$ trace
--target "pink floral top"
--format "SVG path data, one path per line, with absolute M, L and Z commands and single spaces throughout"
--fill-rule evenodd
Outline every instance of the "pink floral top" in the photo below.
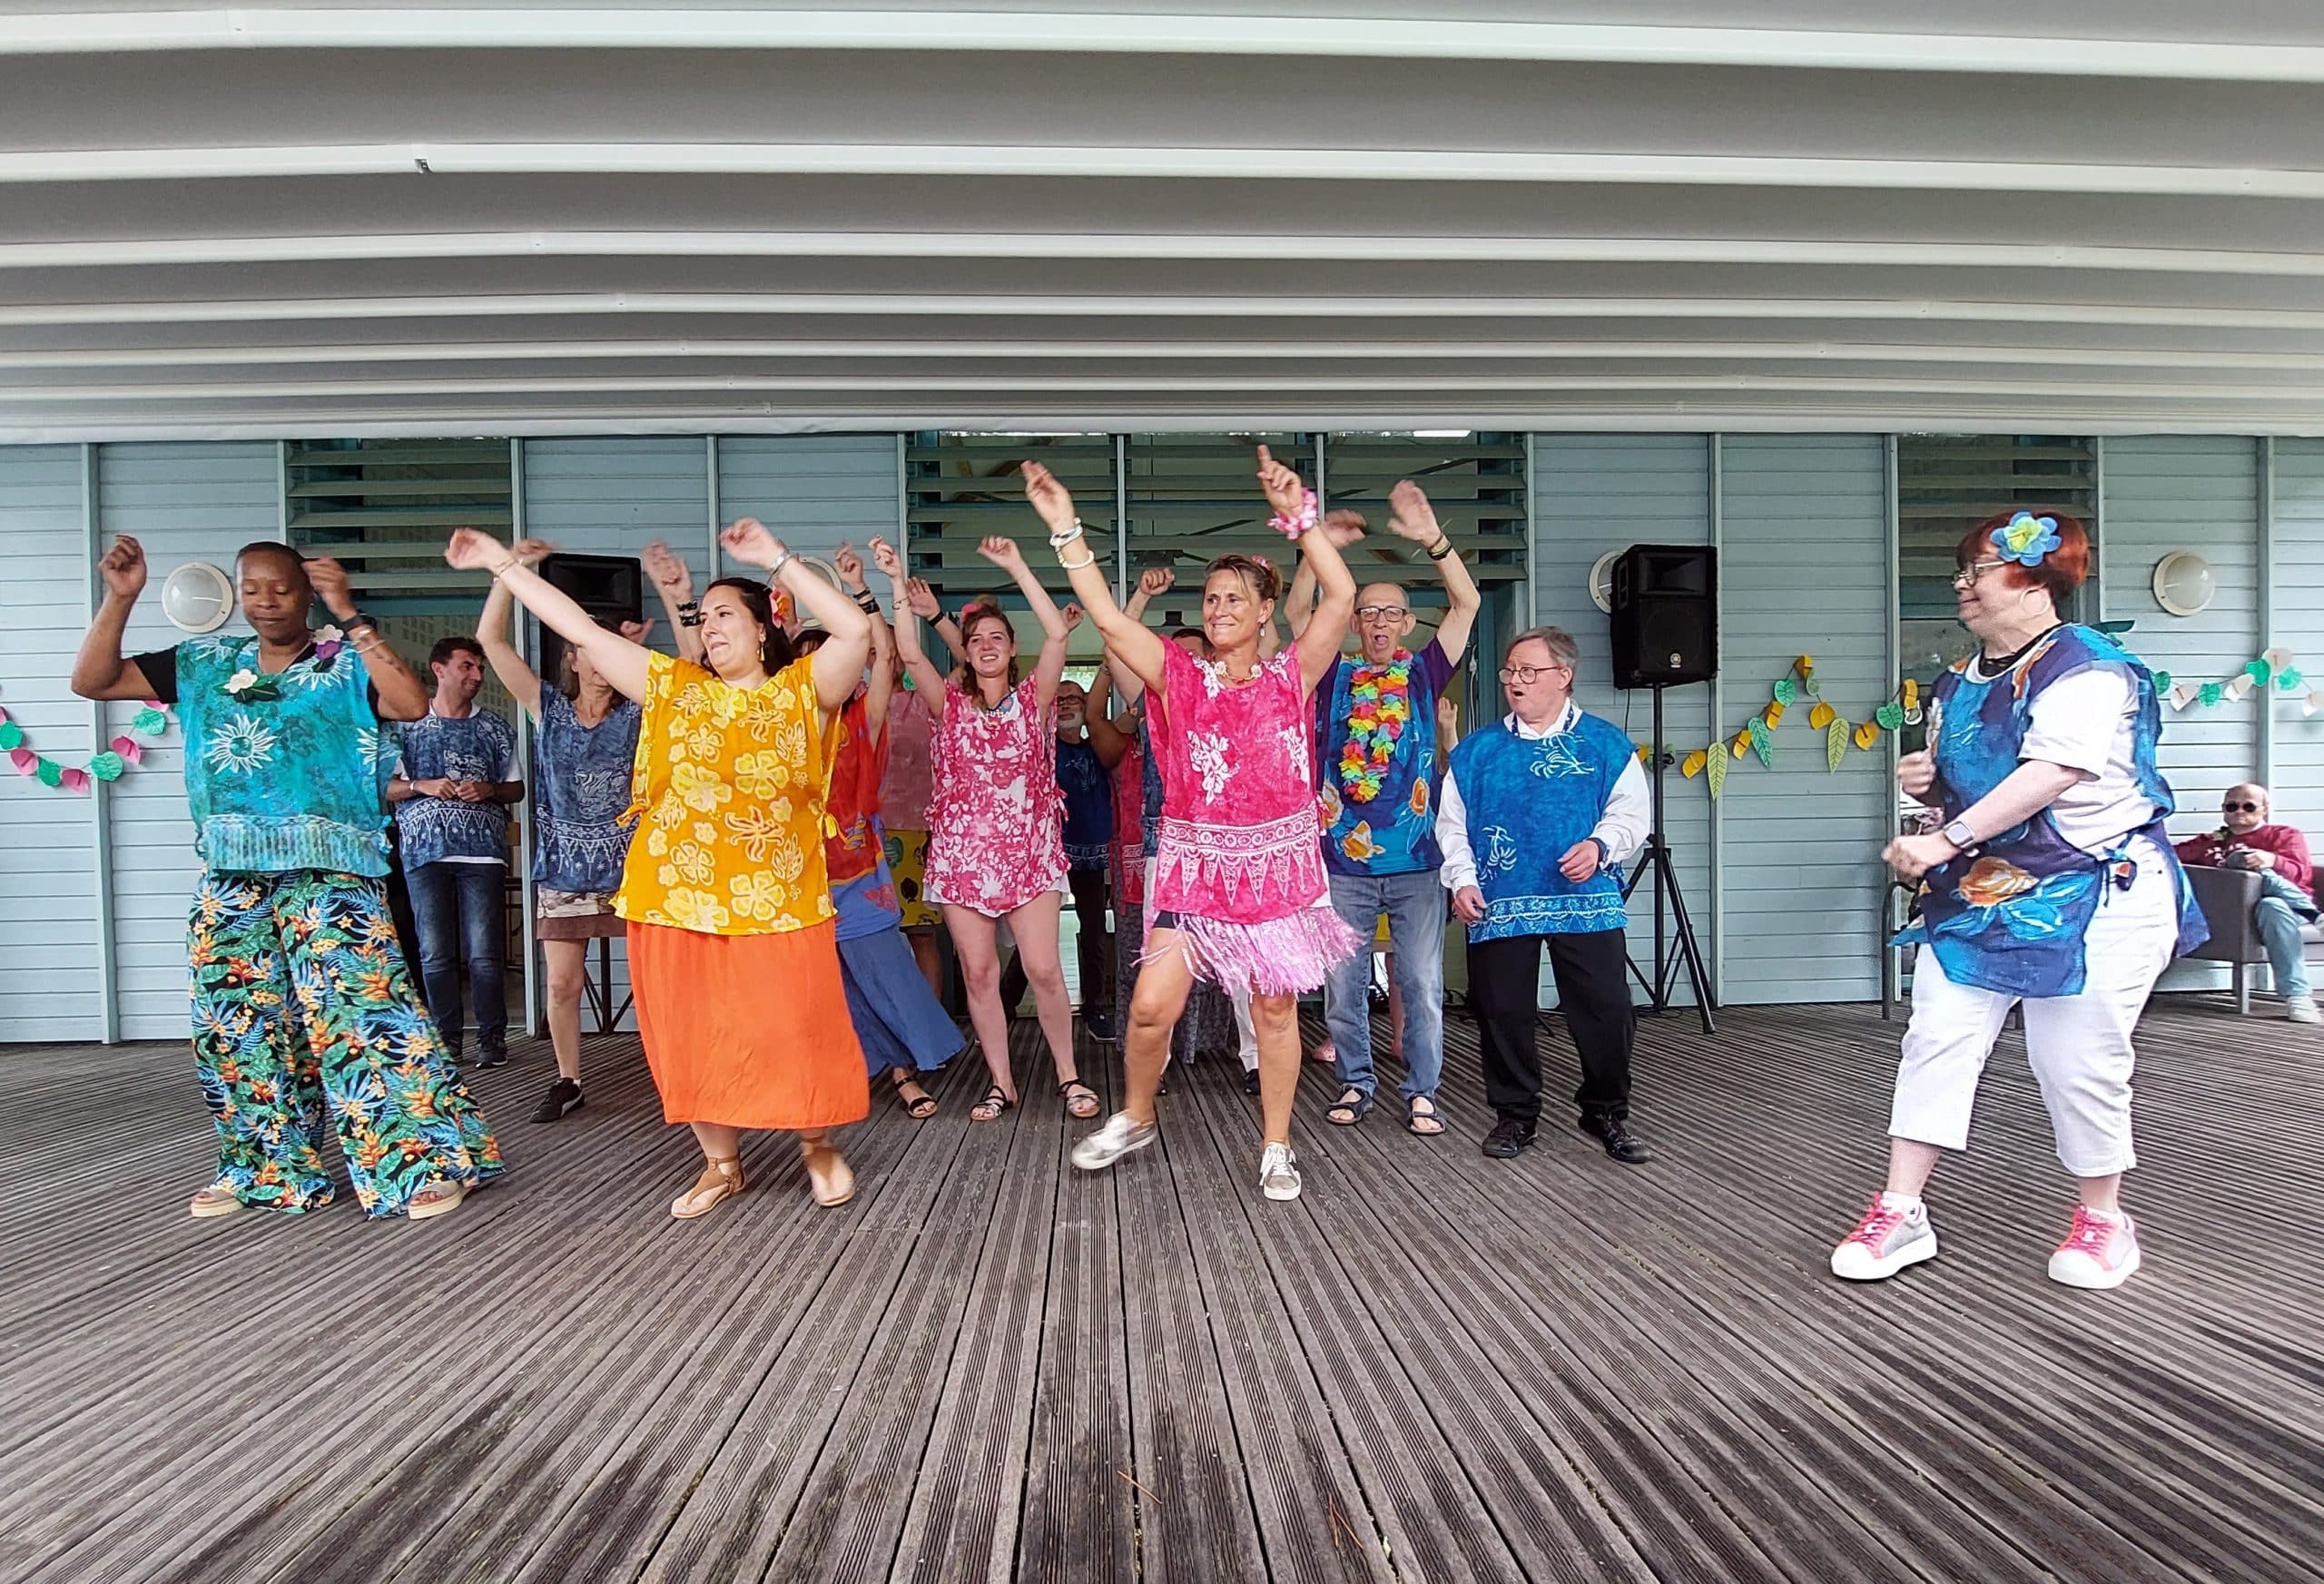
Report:
M 1244 685 L 1230 685 L 1221 665 L 1193 657 L 1174 643 L 1165 650 L 1165 709 L 1153 718 L 1151 730 L 1166 790 L 1151 909 L 1245 925 L 1287 917 L 1315 903 L 1325 890 L 1313 760 L 1312 713 L 1301 685 L 1296 650 L 1285 648 Z
M 1062 797 L 1056 780 L 1054 711 L 1037 707 L 1037 679 L 1029 676 L 993 711 L 985 710 L 959 684 L 948 682 L 933 745 L 934 790 L 928 814 L 931 833 L 925 865 L 925 894 L 931 901 L 957 903 L 996 917 L 1059 887 L 1067 868 L 1062 834 Z

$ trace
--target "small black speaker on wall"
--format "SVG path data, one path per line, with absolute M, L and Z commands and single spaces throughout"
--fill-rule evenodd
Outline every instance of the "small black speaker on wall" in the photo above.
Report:
M 608 627 L 643 619 L 643 576 L 641 562 L 632 556 L 556 554 L 549 556 L 538 567 L 544 579 L 573 598 L 589 615 Z M 542 676 L 553 681 L 559 671 L 565 642 L 558 635 L 543 625 L 539 643 Z
M 1620 689 L 1651 688 L 1708 681 L 1718 671 L 1717 577 L 1715 551 L 1708 546 L 1638 546 L 1628 548 L 1611 567 L 1610 641 L 1614 683 Z

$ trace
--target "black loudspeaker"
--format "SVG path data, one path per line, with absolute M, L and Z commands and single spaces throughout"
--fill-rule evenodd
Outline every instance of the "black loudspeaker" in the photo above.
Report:
M 1718 670 L 1717 582 L 1715 553 L 1709 546 L 1632 546 L 1614 562 L 1611 571 L 1610 642 L 1614 685 L 1626 689 L 1669 686 L 1709 680 Z
M 543 560 L 538 570 L 547 582 L 568 595 L 599 623 L 611 630 L 621 623 L 639 621 L 643 615 L 643 575 L 640 561 L 631 557 L 558 553 Z M 544 625 L 540 631 L 541 676 L 553 684 L 560 667 L 565 642 L 559 635 Z

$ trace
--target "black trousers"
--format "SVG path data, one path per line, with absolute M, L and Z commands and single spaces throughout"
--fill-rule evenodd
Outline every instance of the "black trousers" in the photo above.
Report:
M 1069 870 L 1068 879 L 1078 922 L 1077 954 L 1083 1006 L 1108 1008 L 1112 1001 L 1109 969 L 1112 957 L 1110 935 L 1107 926 L 1109 884 L 1108 871 L 1101 870 Z M 1022 999 L 1029 981 L 1014 951 L 1003 969 L 999 993 L 1003 1008 L 1015 1008 Z
M 1586 933 L 1507 937 L 1467 945 L 1471 1002 L 1480 1020 L 1482 1069 L 1488 1104 L 1502 1117 L 1531 1124 L 1539 1118 L 1541 1080 L 1537 1038 L 1541 948 L 1546 943 L 1566 1025 L 1577 1049 L 1582 1078 L 1574 1097 L 1584 1122 L 1628 1118 L 1635 1020 L 1626 975 L 1626 935 L 1617 930 Z

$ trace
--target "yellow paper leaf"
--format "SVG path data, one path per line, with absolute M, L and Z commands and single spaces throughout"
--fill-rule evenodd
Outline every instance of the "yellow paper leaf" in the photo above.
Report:
M 1855 729 L 1854 739 L 1858 748 L 1868 750 L 1875 746 L 1878 739 L 1880 729 L 1876 722 L 1867 722 L 1860 724 Z
M 1903 684 L 1903 701 L 1905 709 L 1909 713 L 1919 708 L 1919 684 L 1915 679 L 1906 678 Z
M 1813 729 L 1826 730 L 1837 720 L 1837 711 L 1827 703 L 1819 702 L 1810 710 L 1809 723 Z
M 1683 777 L 1690 780 L 1702 773 L 1708 762 L 1707 751 L 1696 751 L 1688 754 L 1682 762 L 1681 768 Z
M 1786 706 L 1780 701 L 1771 701 L 1763 712 L 1763 717 L 1768 726 L 1772 728 L 1779 724 L 1783 717 Z
M 1815 664 L 1812 655 L 1803 654 L 1796 658 L 1795 666 L 1803 676 L 1812 673 Z
M 1729 744 L 1733 757 L 1738 760 L 1741 760 L 1749 750 L 1750 741 L 1748 731 L 1738 733 Z

